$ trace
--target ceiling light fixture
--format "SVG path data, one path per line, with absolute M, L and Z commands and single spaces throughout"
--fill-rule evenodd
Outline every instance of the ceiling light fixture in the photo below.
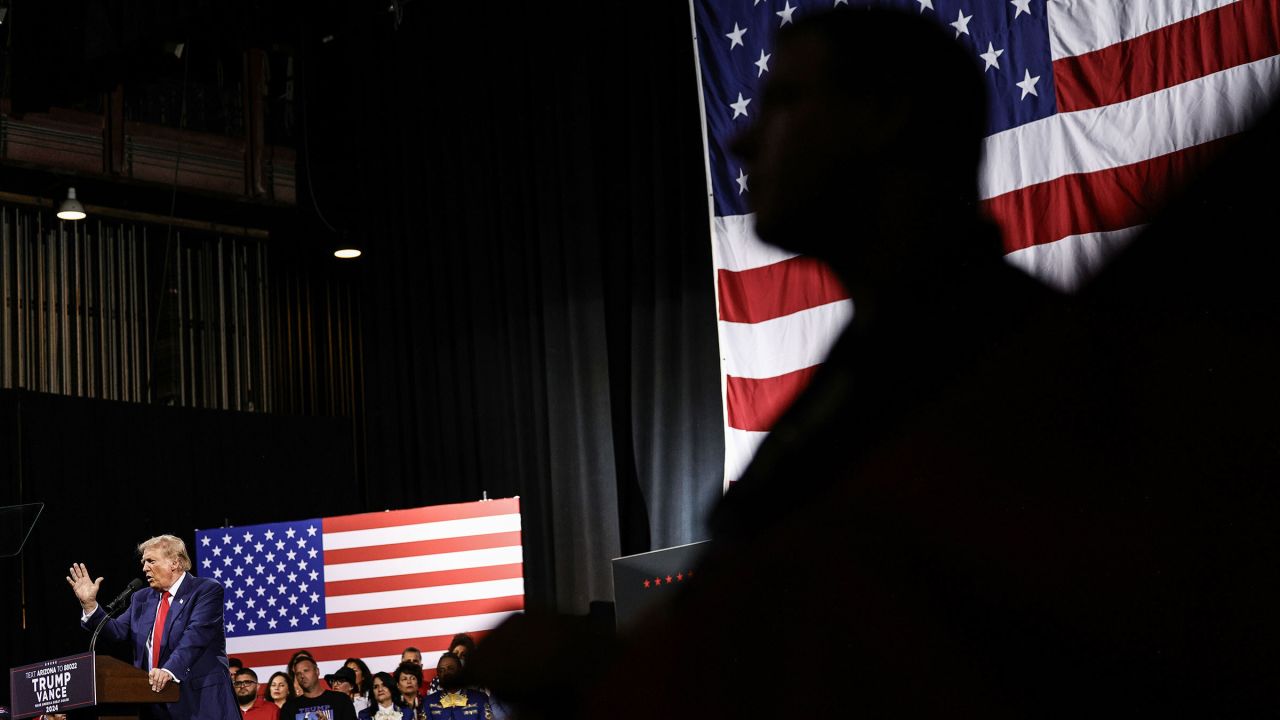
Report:
M 62 202 L 56 214 L 59 219 L 65 220 L 76 221 L 84 219 L 86 215 L 84 208 L 77 199 L 75 189 L 72 187 L 68 189 L 67 198 Z

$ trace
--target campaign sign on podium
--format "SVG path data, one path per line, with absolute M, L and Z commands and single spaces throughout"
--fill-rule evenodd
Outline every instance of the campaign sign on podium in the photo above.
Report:
M 87 652 L 81 654 L 45 661 L 36 664 L 10 669 L 10 686 L 13 720 L 49 713 L 64 713 L 68 710 L 96 704 L 95 655 Z

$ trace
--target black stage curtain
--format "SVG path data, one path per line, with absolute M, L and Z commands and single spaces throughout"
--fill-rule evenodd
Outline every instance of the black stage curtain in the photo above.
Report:
M 692 41 L 687 6 L 662 2 L 643 8 L 616 2 L 453 7 L 406 4 L 398 28 L 392 14 L 351 10 L 339 22 L 314 15 L 301 64 L 306 107 L 302 207 L 313 201 L 324 221 L 367 246 L 362 268 L 367 410 L 364 431 L 366 500 L 375 509 L 520 495 L 524 509 L 528 603 L 579 612 L 592 600 L 611 599 L 609 558 L 703 539 L 703 519 L 720 492 L 723 444 L 708 213 Z

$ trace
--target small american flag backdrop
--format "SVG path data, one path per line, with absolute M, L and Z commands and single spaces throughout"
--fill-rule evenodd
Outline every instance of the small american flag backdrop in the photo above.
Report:
M 1231 136 L 1248 128 L 1274 100 L 1280 80 L 1280 0 L 888 0 L 874 4 L 896 6 L 931 17 L 950 28 L 984 71 L 990 98 L 990 123 L 978 185 L 985 212 L 1001 227 L 1009 261 L 1053 286 L 1072 291 L 1151 218 L 1169 192 L 1182 186 Z M 847 0 L 690 0 L 704 117 L 707 170 L 712 196 L 712 228 L 726 425 L 725 487 L 740 475 L 775 419 L 798 394 L 850 318 L 854 308 L 828 270 L 817 262 L 764 245 L 754 236 L 749 208 L 750 177 L 727 149 L 731 138 L 753 120 L 760 88 L 768 76 L 777 30 L 805 13 L 845 4 Z
M 455 633 L 468 632 L 476 639 L 525 606 L 519 499 L 507 499 L 196 531 L 196 574 L 221 581 L 225 589 L 224 621 L 228 653 L 256 670 L 263 684 L 271 672 L 284 668 L 294 650 L 309 649 L 323 674 L 332 673 L 349 657 L 363 658 L 373 672 L 394 670 L 405 647 L 414 646 L 422 651 L 425 677 L 432 678 L 437 660 Z

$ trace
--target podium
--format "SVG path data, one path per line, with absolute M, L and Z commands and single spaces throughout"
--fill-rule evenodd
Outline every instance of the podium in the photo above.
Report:
M 157 693 L 151 690 L 147 672 L 110 656 L 98 655 L 96 659 L 95 678 L 97 693 L 97 715 L 100 720 L 137 720 L 142 706 L 148 704 L 176 702 L 179 698 L 180 688 L 178 683 L 169 682 L 161 692 Z
M 43 713 L 64 713 L 69 710 L 83 709 L 103 720 L 137 720 L 143 705 L 176 702 L 179 698 L 180 686 L 170 681 L 160 693 L 152 691 L 147 673 L 129 664 L 108 656 L 95 656 L 91 652 L 75 655 L 11 669 L 10 674 L 11 701 L 15 720 L 37 716 Z

